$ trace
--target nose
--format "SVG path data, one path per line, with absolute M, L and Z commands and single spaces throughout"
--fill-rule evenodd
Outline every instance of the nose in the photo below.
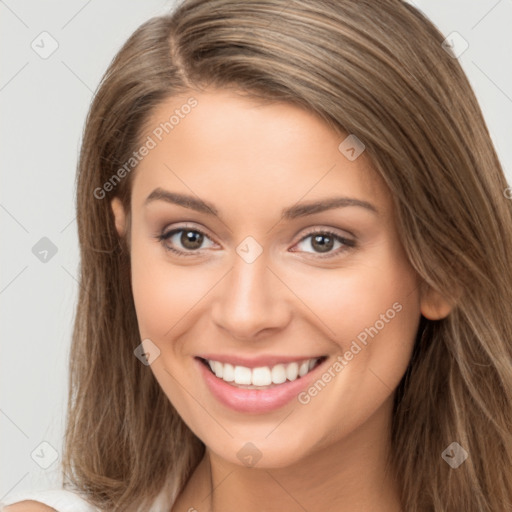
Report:
M 236 253 L 234 257 L 234 261 L 232 269 L 224 278 L 216 289 L 215 299 L 211 309 L 212 319 L 217 326 L 226 331 L 234 338 L 244 340 L 252 340 L 262 336 L 262 331 L 270 332 L 284 328 L 290 320 L 291 314 L 290 290 L 279 277 L 274 269 L 270 269 L 265 250 L 255 261 L 248 263 Z

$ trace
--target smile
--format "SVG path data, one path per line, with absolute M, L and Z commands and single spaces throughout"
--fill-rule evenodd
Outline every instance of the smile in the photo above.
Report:
M 256 414 L 267 413 L 280 408 L 292 401 L 317 378 L 328 359 L 326 355 L 307 359 L 278 363 L 271 366 L 253 365 L 252 367 L 224 362 L 209 358 L 195 357 L 196 365 L 204 383 L 211 396 L 220 404 L 240 413 L 251 413 Z
M 275 385 L 283 384 L 287 381 L 291 382 L 309 373 L 322 359 L 322 356 L 301 361 L 297 361 L 286 364 L 277 364 L 273 366 L 264 366 L 253 368 L 239 365 L 235 366 L 229 363 L 223 363 L 219 361 L 204 359 L 203 360 L 217 377 L 228 383 L 232 383 L 232 385 L 246 389 L 267 389 Z

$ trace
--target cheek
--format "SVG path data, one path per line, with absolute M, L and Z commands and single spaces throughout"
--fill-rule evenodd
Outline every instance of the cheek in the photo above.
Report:
M 382 244 L 371 255 L 367 254 L 364 260 L 327 272 L 322 269 L 310 270 L 295 281 L 294 291 L 315 315 L 310 315 L 315 325 L 332 344 L 332 350 L 336 355 L 336 360 L 326 371 L 322 378 L 332 394 L 332 400 L 318 399 L 312 407 L 320 415 L 320 409 L 336 423 L 339 418 L 338 407 L 355 412 L 353 418 L 344 426 L 349 428 L 370 415 L 386 400 L 400 381 L 409 363 L 420 319 L 419 291 L 415 272 L 397 246 Z M 313 388 L 311 396 L 316 396 Z
M 198 267 L 173 265 L 168 259 L 165 251 L 156 241 L 153 243 L 133 243 L 131 258 L 132 288 L 139 329 L 141 337 L 153 339 L 157 342 L 169 336 L 176 336 L 180 331 L 182 321 L 194 305 L 199 305 L 201 300 L 206 294 L 209 289 L 207 272 Z
M 359 261 L 355 259 L 347 260 L 347 264 L 331 269 L 309 267 L 303 271 L 281 269 L 283 278 L 300 300 L 295 304 L 321 331 L 328 338 L 338 345 L 341 351 L 347 350 L 353 340 L 358 338 L 364 342 L 365 338 L 372 338 L 368 331 L 375 335 L 375 327 L 380 331 L 389 333 L 398 329 L 393 336 L 398 335 L 398 331 L 408 334 L 414 334 L 420 311 L 416 275 L 409 263 L 397 249 L 382 243 L 371 252 L 366 253 Z
M 321 443 L 327 443 L 346 434 L 368 419 L 390 396 L 400 381 L 409 363 L 420 318 L 419 298 L 415 273 L 406 260 L 392 251 L 383 251 L 371 259 L 375 264 L 355 265 L 350 268 L 334 269 L 328 273 L 320 270 L 296 280 L 297 288 L 293 289 L 315 315 L 314 325 L 332 342 L 332 349 L 335 354 L 334 362 L 319 376 L 319 380 L 299 397 L 311 417 L 325 418 L 332 431 Z

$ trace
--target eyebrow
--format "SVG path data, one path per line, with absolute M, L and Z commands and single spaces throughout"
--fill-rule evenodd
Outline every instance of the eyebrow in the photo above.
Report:
M 281 220 L 291 220 L 331 209 L 337 208 L 354 206 L 363 208 L 379 216 L 379 211 L 373 204 L 363 200 L 347 197 L 332 197 L 314 201 L 299 203 L 287 208 L 283 209 L 281 213 Z M 158 200 L 177 205 L 203 213 L 219 217 L 219 213 L 216 207 L 211 203 L 190 195 L 167 191 L 161 188 L 155 188 L 145 200 L 144 206 Z

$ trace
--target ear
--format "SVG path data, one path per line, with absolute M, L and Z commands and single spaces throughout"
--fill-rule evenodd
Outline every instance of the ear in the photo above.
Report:
M 439 320 L 447 317 L 454 307 L 442 294 L 431 287 L 426 283 L 423 283 L 423 289 L 420 295 L 420 309 L 423 316 L 431 320 Z
M 111 206 L 114 216 L 116 229 L 120 237 L 124 237 L 126 229 L 126 213 L 124 209 L 123 205 L 121 201 L 118 197 L 114 197 L 111 202 Z

